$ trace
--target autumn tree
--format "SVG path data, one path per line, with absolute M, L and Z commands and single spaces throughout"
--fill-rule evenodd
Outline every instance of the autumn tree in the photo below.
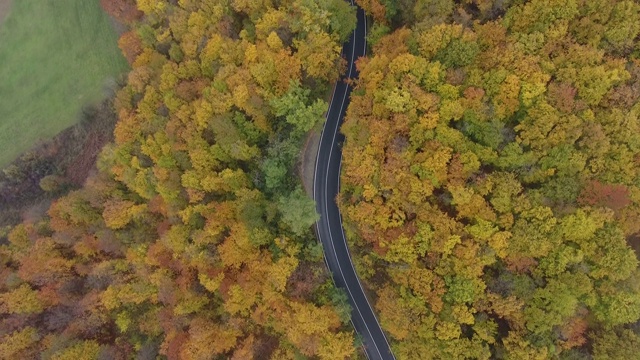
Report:
M 353 358 L 356 349 L 344 299 L 331 297 L 336 292 L 322 261 L 322 250 L 308 229 L 317 219 L 314 202 L 301 190 L 295 166 L 307 133 L 321 123 L 328 104 L 322 99 L 343 68 L 341 45 L 355 27 L 355 8 L 343 1 L 195 1 L 103 0 L 103 8 L 130 27 L 118 42 L 132 68 L 113 102 L 118 116 L 113 143 L 106 145 L 97 162 L 97 169 L 81 188 L 53 201 L 46 217 L 19 225 L 7 233 L 8 243 L 0 245 L 0 310 L 2 327 L 0 353 L 2 358 L 194 358 L 291 358 L 301 355 L 325 359 Z M 43 180 L 42 187 L 56 192 L 56 178 Z M 18 168 L 5 171 L 16 181 L 25 180 Z
M 638 137 L 635 104 L 638 98 L 632 84 L 636 82 L 635 38 L 636 28 L 637 6 L 628 1 L 582 3 L 574 0 L 513 2 L 491 1 L 419 1 L 358 1 L 374 19 L 369 43 L 373 51 L 357 62 L 360 78 L 356 81 L 342 131 L 345 137 L 339 201 L 355 263 L 368 286 L 377 293 L 376 307 L 398 358 L 483 358 L 530 359 L 621 356 L 608 346 L 619 341 L 622 349 L 633 342 L 634 333 L 618 331 L 638 321 L 637 256 L 628 244 L 638 242 Z M 591 349 L 589 338 L 607 328 L 607 341 Z

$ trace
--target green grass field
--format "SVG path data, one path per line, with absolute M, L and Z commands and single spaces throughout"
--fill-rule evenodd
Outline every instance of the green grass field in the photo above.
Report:
M 100 9 L 99 0 L 18 0 L 13 2 L 9 14 L 0 27 L 0 168 L 4 167 L 21 153 L 29 149 L 40 139 L 50 138 L 77 121 L 82 107 L 100 101 L 117 75 L 127 70 L 127 64 L 117 46 L 117 35 L 107 15 Z

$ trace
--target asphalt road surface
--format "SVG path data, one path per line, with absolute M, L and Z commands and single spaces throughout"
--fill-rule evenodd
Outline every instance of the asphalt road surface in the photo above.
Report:
M 341 147 L 344 137 L 338 130 L 348 105 L 351 88 L 343 81 L 348 78 L 357 78 L 358 74 L 354 62 L 357 58 L 365 55 L 366 47 L 366 20 L 363 10 L 358 7 L 357 18 L 357 27 L 348 42 L 344 45 L 343 54 L 348 62 L 347 72 L 336 84 L 327 115 L 327 119 L 321 136 L 314 177 L 314 197 L 320 218 L 317 224 L 317 235 L 322 243 L 326 262 L 332 273 L 334 281 L 339 288 L 345 289 L 352 309 L 351 320 L 355 329 L 362 339 L 365 352 L 369 359 L 395 359 L 371 305 L 368 301 L 354 268 L 343 231 L 341 215 L 335 201 L 338 192 L 341 163 Z

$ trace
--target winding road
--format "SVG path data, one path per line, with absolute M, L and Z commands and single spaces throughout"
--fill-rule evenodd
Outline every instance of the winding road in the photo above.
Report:
M 366 55 L 366 19 L 363 9 L 357 8 L 357 26 L 348 42 L 344 45 L 343 52 L 348 61 L 348 71 L 336 84 L 327 115 L 319 146 L 314 177 L 313 194 L 320 217 L 316 227 L 317 235 L 323 246 L 326 262 L 332 273 L 334 281 L 339 288 L 345 289 L 352 309 L 351 320 L 356 331 L 361 336 L 365 353 L 369 359 L 395 359 L 371 305 L 367 299 L 352 262 L 343 230 L 341 216 L 335 200 L 339 190 L 339 183 L 342 155 L 340 147 L 345 137 L 338 131 L 347 107 L 351 90 L 344 80 L 351 78 L 357 78 L 358 74 L 354 63 L 357 58 Z

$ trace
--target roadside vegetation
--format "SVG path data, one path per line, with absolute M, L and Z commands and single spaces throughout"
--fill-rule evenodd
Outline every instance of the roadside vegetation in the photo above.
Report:
M 79 116 L 79 122 L 48 140 L 40 142 L 25 152 L 0 171 L 0 229 L 20 223 L 24 219 L 36 220 L 46 213 L 51 201 L 71 190 L 80 188 L 89 175 L 95 171 L 95 161 L 103 146 L 113 140 L 113 134 L 116 118 L 113 108 L 113 95 L 96 105 L 85 107 Z
M 389 333 L 397 359 L 637 359 L 640 342 L 640 275 L 636 255 L 629 245 L 640 236 L 640 134 L 639 115 L 640 79 L 639 42 L 640 6 L 637 2 L 601 0 L 463 1 L 360 1 L 375 20 L 369 39 L 373 54 L 357 62 L 360 74 L 342 131 L 345 135 L 341 204 L 360 274 L 366 278 L 384 329 Z
M 11 2 L 9 15 L 0 24 L 0 135 L 0 168 L 5 167 L 20 154 L 34 146 L 37 141 L 48 139 L 80 120 L 83 106 L 97 106 L 111 89 L 115 87 L 117 77 L 127 70 L 127 64 L 117 45 L 118 36 L 109 18 L 101 9 L 98 1 L 74 0 L 20 0 Z
M 136 1 L 141 13 L 132 8 L 133 1 L 102 1 L 103 7 L 134 21 L 118 42 L 132 69 L 113 103 L 118 117 L 113 140 L 99 156 L 96 173 L 82 187 L 55 201 L 44 218 L 30 219 L 12 229 L 0 249 L 0 353 L 4 358 L 85 359 L 109 358 L 172 359 L 276 359 L 313 358 L 330 360 L 357 357 L 355 338 L 349 320 L 350 310 L 344 294 L 335 288 L 322 260 L 322 250 L 310 228 L 317 218 L 313 201 L 305 195 L 295 174 L 295 164 L 306 133 L 322 120 L 327 104 L 321 99 L 344 66 L 340 46 L 355 26 L 355 11 L 342 0 L 323 1 L 287 0 L 273 4 L 269 1 Z M 56 178 L 39 183 L 42 188 L 55 189 Z

